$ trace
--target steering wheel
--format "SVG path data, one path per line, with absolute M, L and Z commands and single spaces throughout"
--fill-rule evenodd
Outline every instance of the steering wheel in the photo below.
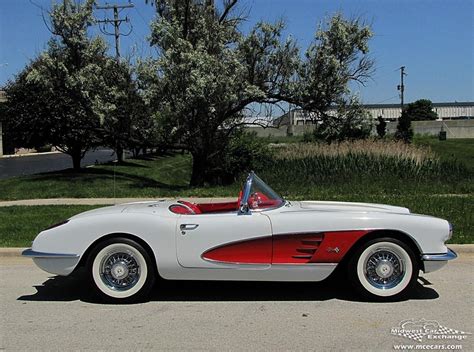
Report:
M 248 202 L 251 209 L 258 209 L 260 204 L 262 203 L 262 200 L 259 193 L 257 192 L 255 192 L 250 195 Z

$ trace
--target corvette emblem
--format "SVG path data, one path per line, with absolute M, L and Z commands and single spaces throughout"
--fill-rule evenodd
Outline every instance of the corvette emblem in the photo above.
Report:
M 329 253 L 333 252 L 335 253 L 339 253 L 340 251 L 341 250 L 337 247 L 329 247 L 325 250 Z

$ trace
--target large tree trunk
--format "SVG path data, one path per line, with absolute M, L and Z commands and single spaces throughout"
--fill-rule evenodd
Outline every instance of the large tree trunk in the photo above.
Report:
M 82 153 L 81 149 L 79 148 L 75 149 L 74 147 L 69 153 L 72 159 L 73 163 L 73 169 L 76 171 L 80 171 L 81 167 L 81 161 L 83 156 Z
M 125 153 L 123 148 L 119 146 L 117 146 L 116 151 L 116 155 L 118 163 L 123 163 L 124 161 L 124 155 Z
M 191 186 L 202 186 L 208 181 L 206 175 L 206 171 L 207 157 L 206 153 L 202 152 L 191 152 L 193 157 L 192 172 L 190 183 Z

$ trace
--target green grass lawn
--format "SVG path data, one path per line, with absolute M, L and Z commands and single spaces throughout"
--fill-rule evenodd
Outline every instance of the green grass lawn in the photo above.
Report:
M 30 246 L 31 242 L 40 231 L 52 225 L 70 217 L 78 213 L 96 208 L 99 206 L 57 206 L 22 206 L 0 207 L 0 247 L 26 247 Z
M 394 178 L 388 180 L 375 176 L 371 178 L 351 178 L 337 182 L 331 181 L 309 185 L 278 182 L 278 174 L 262 172 L 263 180 L 268 179 L 270 185 L 289 199 L 299 200 L 303 199 L 371 202 L 404 206 L 410 208 L 412 212 L 436 216 L 447 219 L 455 225 L 455 236 L 452 243 L 474 243 L 473 221 L 474 207 L 473 176 L 474 172 L 474 140 L 450 140 L 441 142 L 433 138 L 416 138 L 415 143 L 430 146 L 442 159 L 462 162 L 470 171 L 464 179 L 446 181 L 445 179 L 413 181 Z M 237 196 L 241 184 L 222 187 L 189 188 L 188 184 L 191 171 L 191 157 L 187 154 L 175 154 L 167 156 L 151 156 L 140 159 L 129 159 L 125 165 L 97 165 L 76 173 L 71 170 L 0 180 L 0 200 L 70 197 L 74 198 L 95 197 L 114 197 L 114 178 L 116 198 L 127 197 L 199 196 L 203 197 L 222 196 Z M 0 208 L 0 246 L 27 246 L 37 232 L 51 224 L 76 213 L 92 208 L 85 206 L 37 206 L 33 207 L 12 207 Z
M 417 145 L 429 146 L 435 153 L 445 160 L 457 160 L 461 162 L 473 172 L 474 172 L 474 139 L 449 139 L 444 141 L 440 141 L 436 138 L 416 136 L 413 141 Z

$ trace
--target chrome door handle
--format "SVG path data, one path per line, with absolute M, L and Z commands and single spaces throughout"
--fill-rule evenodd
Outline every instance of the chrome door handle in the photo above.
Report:
M 187 230 L 193 230 L 195 229 L 200 225 L 196 224 L 182 224 L 181 223 L 180 228 L 182 231 Z

